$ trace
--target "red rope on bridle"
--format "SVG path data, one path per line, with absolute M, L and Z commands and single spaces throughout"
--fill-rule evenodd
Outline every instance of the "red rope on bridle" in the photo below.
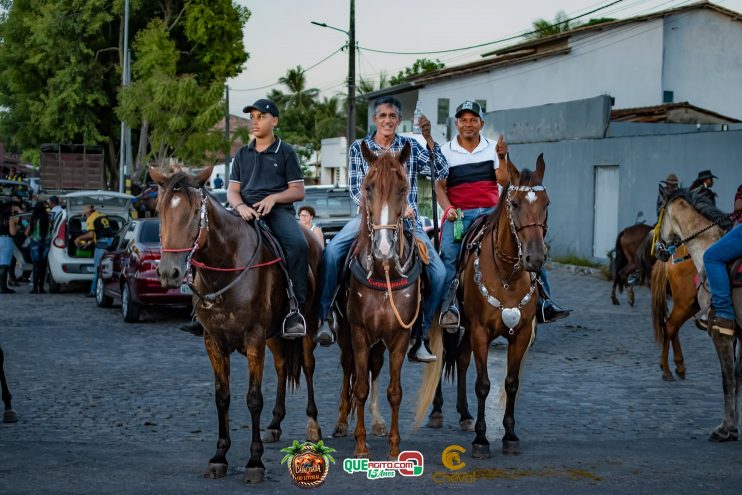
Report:
M 161 252 L 172 252 L 176 253 L 181 252 L 187 252 L 191 251 L 192 248 L 184 248 L 180 249 L 168 248 L 161 248 Z
M 262 267 L 271 265 L 279 262 L 283 259 L 279 257 L 266 262 L 253 265 L 233 268 L 228 268 L 212 267 L 205 264 L 194 259 L 191 259 L 190 263 L 194 266 L 198 268 L 202 268 L 208 270 L 222 272 L 233 272 L 240 271 Z

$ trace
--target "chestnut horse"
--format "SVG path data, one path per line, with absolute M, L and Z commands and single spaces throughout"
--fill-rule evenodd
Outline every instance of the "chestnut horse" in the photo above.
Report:
M 339 291 L 338 302 L 344 313 L 339 319 L 339 343 L 344 374 L 335 436 L 343 436 L 347 428 L 348 413 L 355 411 L 356 417 L 354 457 L 366 457 L 370 455 L 366 441 L 365 404 L 369 394 L 369 376 L 375 382 L 382 364 L 384 348 L 389 350 L 390 381 L 387 390 L 387 397 L 391 407 L 391 424 L 388 435 L 389 459 L 396 459 L 400 453 L 399 410 L 402 397 L 401 370 L 410 341 L 410 329 L 416 320 L 420 310 L 421 277 L 407 279 L 407 263 L 416 248 L 414 244 L 407 241 L 402 229 L 409 187 L 404 166 L 412 151 L 408 142 L 398 155 L 385 153 L 377 157 L 363 142 L 361 146 L 363 156 L 370 167 L 363 182 L 360 213 L 365 221 L 361 221 L 353 262 L 362 266 L 368 282 L 374 284 L 377 288 L 369 287 L 350 274 L 348 284 Z M 376 418 L 374 390 L 372 386 L 372 412 Z M 374 430 L 383 430 L 384 425 L 375 419 Z
M 724 231 L 719 225 L 730 224 L 728 216 L 682 189 L 671 192 L 668 196 L 661 187 L 661 193 L 666 197 L 665 206 L 660 218 L 658 259 L 666 262 L 673 253 L 666 246 L 686 246 L 691 259 L 699 273 L 703 273 L 703 255 L 706 249 L 723 235 Z M 737 441 L 739 434 L 739 427 L 740 397 L 742 385 L 742 335 L 739 331 L 742 321 L 742 289 L 733 289 L 733 299 L 738 328 L 735 335 L 727 335 L 717 331 L 709 331 L 721 366 L 724 401 L 724 417 L 722 423 L 712 431 L 709 440 L 718 442 Z M 707 308 L 710 296 L 707 290 L 701 289 L 698 297 L 701 308 Z
M 506 400 L 503 422 L 505 433 L 502 439 L 503 453 L 510 454 L 519 453 L 519 440 L 515 432 L 515 402 L 519 385 L 519 374 L 527 351 L 535 334 L 537 302 L 535 273 L 540 271 L 545 259 L 545 238 L 547 227 L 547 208 L 550 201 L 542 184 L 545 170 L 543 155 L 538 156 L 535 173 L 526 169 L 519 171 L 507 157 L 508 184 L 504 186 L 505 196 L 481 229 L 470 229 L 461 245 L 466 252 L 462 261 L 459 290 L 462 324 L 470 340 L 470 346 L 457 346 L 460 352 L 473 351 L 477 375 L 475 389 L 478 403 L 472 454 L 476 458 L 488 458 L 490 454 L 486 433 L 485 404 L 490 388 L 487 360 L 490 343 L 500 335 L 508 341 L 507 369 L 504 384 Z M 423 402 L 437 386 L 441 374 L 426 370 L 417 411 L 417 421 L 428 405 Z M 457 372 L 465 374 L 465 369 Z
M 197 318 L 204 328 L 204 342 L 213 368 L 215 380 L 215 400 L 218 414 L 219 432 L 216 453 L 209 461 L 205 476 L 213 478 L 225 477 L 227 470 L 226 454 L 230 447 L 228 411 L 230 403 L 230 356 L 235 350 L 247 356 L 249 371 L 249 387 L 247 402 L 252 421 L 251 455 L 246 467 L 244 481 L 258 482 L 263 480 L 265 469 L 262 462 L 263 442 L 278 441 L 281 432 L 280 424 L 285 415 L 285 396 L 287 380 L 297 387 L 302 367 L 306 378 L 308 399 L 307 412 L 308 417 L 307 440 L 316 441 L 321 438 L 313 387 L 314 357 L 315 344 L 311 338 L 317 330 L 316 300 L 316 283 L 322 248 L 312 233 L 304 230 L 309 246 L 309 273 L 306 316 L 308 336 L 289 342 L 278 335 L 288 306 L 286 279 L 274 256 L 263 241 L 254 222 L 245 222 L 239 215 L 227 210 L 202 187 L 211 175 L 211 168 L 207 168 L 196 177 L 180 172 L 169 177 L 152 168 L 150 174 L 160 187 L 158 213 L 161 220 L 162 256 L 158 271 L 162 286 L 179 287 L 190 270 L 190 265 L 197 267 L 194 288 L 194 305 Z M 266 344 L 272 352 L 277 376 L 277 394 L 272 420 L 262 441 L 260 437 L 260 417 L 263 406 L 262 383 Z
M 695 283 L 696 268 L 690 260 L 682 258 L 688 253 L 685 247 L 680 247 L 675 256 L 675 261 L 657 262 L 652 269 L 651 280 L 652 302 L 652 318 L 655 338 L 656 342 L 662 345 L 662 351 L 659 359 L 664 381 L 674 381 L 673 375 L 669 368 L 668 362 L 670 345 L 672 345 L 675 365 L 675 372 L 680 379 L 685 379 L 686 371 L 679 336 L 681 326 L 698 312 L 699 308 L 696 297 L 698 292 Z M 669 315 L 667 305 L 668 285 L 672 299 L 672 309 Z
M 638 223 L 622 230 L 617 236 L 615 250 L 615 259 L 612 272 L 613 280 L 611 298 L 613 305 L 619 305 L 620 303 L 616 295 L 616 291 L 622 292 L 626 288 L 629 305 L 633 306 L 635 298 L 633 284 L 628 283 L 629 276 L 635 272 L 639 273 L 639 283 L 643 282 L 651 269 L 651 265 L 647 267 L 641 265 L 641 259 L 647 259 L 642 256 L 642 250 L 647 249 L 646 242 L 648 236 L 653 228 L 643 223 Z M 655 258 L 649 258 L 652 263 Z

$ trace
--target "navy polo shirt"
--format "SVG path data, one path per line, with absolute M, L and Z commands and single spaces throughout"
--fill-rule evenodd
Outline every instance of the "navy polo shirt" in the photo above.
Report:
M 297 155 L 291 146 L 277 137 L 275 141 L 264 151 L 258 152 L 255 147 L 255 140 L 240 149 L 232 161 L 231 167 L 230 182 L 235 182 L 241 184 L 241 196 L 243 201 L 250 206 L 272 194 L 282 192 L 288 189 L 288 184 L 294 182 L 304 182 L 303 176 Z M 282 205 L 289 207 L 293 205 Z

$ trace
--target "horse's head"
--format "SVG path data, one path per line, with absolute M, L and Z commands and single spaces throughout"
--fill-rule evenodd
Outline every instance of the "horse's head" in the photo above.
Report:
M 509 216 L 511 227 L 521 248 L 521 259 L 527 271 L 538 272 L 544 263 L 546 253 L 544 240 L 547 228 L 549 198 L 542 184 L 545 168 L 545 164 L 542 153 L 537 159 L 535 173 L 525 168 L 520 172 L 508 157 L 507 162 L 507 169 L 510 183 L 506 190 L 505 205 Z
M 393 260 L 398 250 L 397 243 L 402 242 L 400 238 L 402 234 L 402 222 L 407 205 L 407 200 L 409 185 L 403 164 L 410 158 L 411 147 L 408 141 L 398 155 L 387 153 L 377 156 L 362 142 L 361 147 L 363 156 L 369 165 L 369 170 L 362 184 L 362 213 L 366 215 L 365 234 L 361 236 L 361 244 L 370 239 L 370 250 L 376 260 L 386 262 Z
M 150 175 L 159 187 L 157 210 L 160 221 L 161 260 L 157 270 L 162 287 L 176 288 L 181 285 L 186 274 L 186 261 L 201 237 L 202 224 L 205 220 L 201 214 L 202 197 L 201 188 L 211 175 L 212 167 L 209 167 L 194 177 L 184 172 L 177 172 L 169 177 L 155 168 L 150 168 Z

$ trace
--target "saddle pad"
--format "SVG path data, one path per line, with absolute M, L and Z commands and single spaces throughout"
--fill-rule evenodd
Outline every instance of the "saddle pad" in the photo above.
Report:
M 349 267 L 350 271 L 355 279 L 363 285 L 372 289 L 380 291 L 387 291 L 387 283 L 385 279 L 381 279 L 367 278 L 367 274 L 361 263 L 356 258 L 352 258 Z M 418 256 L 407 274 L 407 278 L 390 279 L 390 283 L 392 291 L 406 288 L 414 284 L 420 275 L 422 262 Z

